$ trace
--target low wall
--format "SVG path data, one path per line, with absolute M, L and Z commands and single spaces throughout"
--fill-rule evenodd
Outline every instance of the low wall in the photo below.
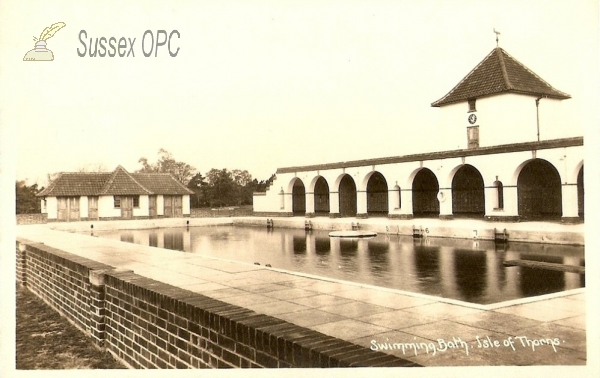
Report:
M 193 218 L 224 217 L 230 217 L 251 216 L 253 213 L 252 206 L 243 206 L 241 207 L 233 207 L 211 208 L 191 208 L 190 217 Z
M 16 219 L 17 225 L 28 224 L 40 224 L 47 223 L 47 214 L 45 213 L 35 213 L 33 214 L 16 214 Z
M 133 368 L 189 368 L 264 367 L 269 368 L 292 367 L 335 367 L 358 366 L 397 367 L 418 365 L 397 357 L 378 352 L 289 323 L 285 321 L 138 275 L 131 271 L 125 271 L 40 244 L 18 239 L 17 244 L 17 282 L 27 287 L 91 337 L 96 345 L 106 349 Z

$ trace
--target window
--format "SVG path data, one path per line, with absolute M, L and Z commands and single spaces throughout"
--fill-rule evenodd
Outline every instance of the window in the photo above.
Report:
M 475 112 L 476 110 L 476 100 L 474 99 L 470 99 L 472 100 L 468 100 L 468 112 Z
M 121 200 L 119 196 L 114 196 L 114 208 L 120 208 L 121 206 Z
M 139 208 L 139 196 L 134 196 L 133 199 L 133 207 L 138 208 Z
M 474 148 L 478 148 L 479 146 L 479 126 L 472 126 L 467 128 L 468 140 L 468 147 L 469 149 Z
M 495 210 L 502 210 L 503 208 L 503 183 L 497 180 L 494 183 L 496 190 L 497 201 Z

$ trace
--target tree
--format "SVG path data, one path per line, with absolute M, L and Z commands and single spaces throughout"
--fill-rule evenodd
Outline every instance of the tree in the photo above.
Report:
M 189 182 L 188 181 L 187 187 L 195 193 L 191 198 L 191 207 L 195 208 L 202 207 L 207 205 L 207 194 L 208 184 L 205 180 L 205 177 L 201 173 L 197 173 L 197 174 L 193 176 Z
M 37 183 L 30 186 L 27 186 L 25 181 L 16 181 L 16 214 L 22 214 L 41 213 L 41 206 L 40 201 L 35 195 L 42 190 L 37 188 Z
M 265 180 L 261 180 L 259 183 L 255 178 L 254 183 L 255 181 L 255 186 L 254 191 L 257 192 L 266 192 L 266 191 L 272 184 L 276 177 L 275 173 L 271 175 L 269 179 Z
M 143 173 L 169 173 L 177 180 L 186 186 L 195 173 L 195 168 L 184 162 L 179 162 L 174 159 L 171 153 L 166 150 L 161 148 L 158 153 L 159 157 L 158 161 L 154 164 L 150 164 L 147 158 L 143 157 L 138 161 L 143 167 L 136 172 Z
M 207 195 L 208 193 L 208 200 L 211 207 L 216 206 L 225 206 L 237 204 L 236 187 L 232 173 L 226 169 L 219 170 L 213 168 L 206 174 L 206 178 L 208 186 Z

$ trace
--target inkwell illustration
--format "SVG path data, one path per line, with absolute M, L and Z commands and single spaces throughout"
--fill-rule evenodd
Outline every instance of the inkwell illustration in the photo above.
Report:
M 34 37 L 34 41 L 36 41 L 34 49 L 27 52 L 23 59 L 25 61 L 53 61 L 54 57 L 52 52 L 46 48 L 46 41 L 53 36 L 59 30 L 67 25 L 63 22 L 58 22 L 44 29 L 39 38 Z

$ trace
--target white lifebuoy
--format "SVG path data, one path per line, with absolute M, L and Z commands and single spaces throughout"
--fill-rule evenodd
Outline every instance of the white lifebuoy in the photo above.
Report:
M 446 197 L 445 196 L 444 192 L 440 191 L 439 191 L 437 195 L 437 198 L 439 202 L 444 202 Z

